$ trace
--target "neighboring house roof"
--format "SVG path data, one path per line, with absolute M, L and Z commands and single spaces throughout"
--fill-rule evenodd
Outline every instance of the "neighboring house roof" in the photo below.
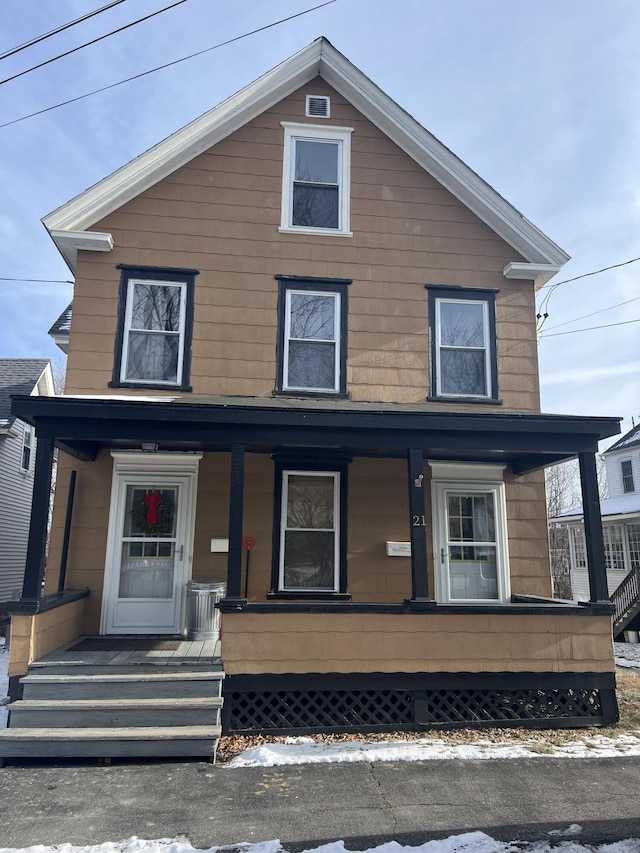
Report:
M 603 519 L 609 519 L 614 516 L 627 516 L 637 514 L 640 518 L 640 494 L 632 494 L 606 499 L 600 502 L 601 515 Z M 583 517 L 583 511 L 581 506 L 550 519 L 551 522 L 558 522 L 581 521 Z
M 604 451 L 603 455 L 622 449 L 626 450 L 635 446 L 640 446 L 640 422 L 638 425 L 633 427 L 629 432 L 624 435 L 614 444 L 605 451 Z
M 505 275 L 510 278 L 535 279 L 538 285 L 544 284 L 570 257 L 342 55 L 326 38 L 321 37 L 234 95 L 45 217 L 43 222 L 71 269 L 75 269 L 78 249 L 109 252 L 114 246 L 110 233 L 86 232 L 93 225 L 178 169 L 319 75 L 511 246 L 527 261 L 507 264 Z
M 68 351 L 68 347 L 72 313 L 72 303 L 70 303 L 53 324 L 48 332 L 58 347 L 66 354 Z
M 49 361 L 45 359 L 0 359 L 0 433 L 5 432 L 10 428 L 15 420 L 15 416 L 11 414 L 11 395 L 30 395 L 45 373 L 48 373 L 46 389 L 49 394 L 53 393 Z

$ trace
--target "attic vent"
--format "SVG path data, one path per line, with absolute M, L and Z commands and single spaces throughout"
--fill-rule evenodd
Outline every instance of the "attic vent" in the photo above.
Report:
M 328 96 L 306 95 L 306 117 L 325 118 L 330 118 L 330 99 Z

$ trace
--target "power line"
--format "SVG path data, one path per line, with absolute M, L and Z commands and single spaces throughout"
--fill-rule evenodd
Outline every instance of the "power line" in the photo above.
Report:
M 17 53 L 67 29 L 73 26 L 99 14 L 104 11 L 109 9 L 126 1 L 124 0 L 112 0 L 114 1 L 92 12 L 86 14 L 54 29 L 0 54 L 0 60 L 4 59 Z
M 185 0 L 178 0 L 170 5 L 116 29 L 49 59 L 15 74 L 3 80 L 0 80 L 0 85 L 10 82 L 31 72 L 72 54 L 86 47 L 97 43 L 111 36 L 119 33 L 142 22 L 146 21 L 187 1 Z
M 580 320 L 603 313 L 608 310 L 612 310 L 618 307 L 640 300 L 640 297 L 636 297 L 621 303 L 603 308 L 589 314 L 574 318 L 572 320 L 561 323 L 554 326 L 548 327 L 547 331 L 549 331 Z
M 550 298 L 557 288 L 564 284 L 595 275 L 617 268 L 622 267 L 640 261 L 640 256 L 621 263 L 611 265 L 601 269 L 582 274 L 560 282 L 544 285 L 541 289 L 549 288 L 549 292 L 545 296 L 541 303 L 538 315 L 538 319 L 542 320 L 536 331 L 540 333 L 548 317 L 548 309 Z
M 631 324 L 640 322 L 640 318 L 637 319 L 592 327 L 567 331 L 558 333 L 558 331 L 552 334 L 544 333 L 539 337 L 541 338 L 572 334 L 575 333 L 600 329 L 623 325 Z
M 63 280 L 41 279 L 19 278 L 4 277 L 0 277 L 0 281 L 15 282 L 43 283 L 61 283 L 74 284 L 74 282 L 70 280 Z
M 197 52 L 133 76 L 46 108 L 10 121 L 0 124 L 1 129 L 83 99 L 114 88 L 127 82 L 135 80 L 214 50 L 297 18 L 332 4 L 337 0 L 326 0 L 325 2 L 246 33 Z

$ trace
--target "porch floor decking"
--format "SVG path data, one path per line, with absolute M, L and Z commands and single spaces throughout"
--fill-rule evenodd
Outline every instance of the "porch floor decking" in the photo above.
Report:
M 127 649 L 127 637 L 121 638 L 120 649 L 97 650 L 91 651 L 74 649 L 80 642 L 95 639 L 98 646 L 101 638 L 82 636 L 32 662 L 30 669 L 53 667 L 72 667 L 95 666 L 104 667 L 153 666 L 176 667 L 185 666 L 211 669 L 215 671 L 222 671 L 221 650 L 220 640 L 194 641 L 179 638 L 163 637 L 162 641 L 173 639 L 177 640 L 175 649 Z M 139 642 L 139 636 L 134 639 Z

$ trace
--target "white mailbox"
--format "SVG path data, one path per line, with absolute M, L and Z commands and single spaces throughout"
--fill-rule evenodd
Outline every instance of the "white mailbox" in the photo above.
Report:
M 411 556 L 411 542 L 400 542 L 386 541 L 386 552 L 387 556 Z
M 211 538 L 211 552 L 218 553 L 225 553 L 229 551 L 229 538 Z

